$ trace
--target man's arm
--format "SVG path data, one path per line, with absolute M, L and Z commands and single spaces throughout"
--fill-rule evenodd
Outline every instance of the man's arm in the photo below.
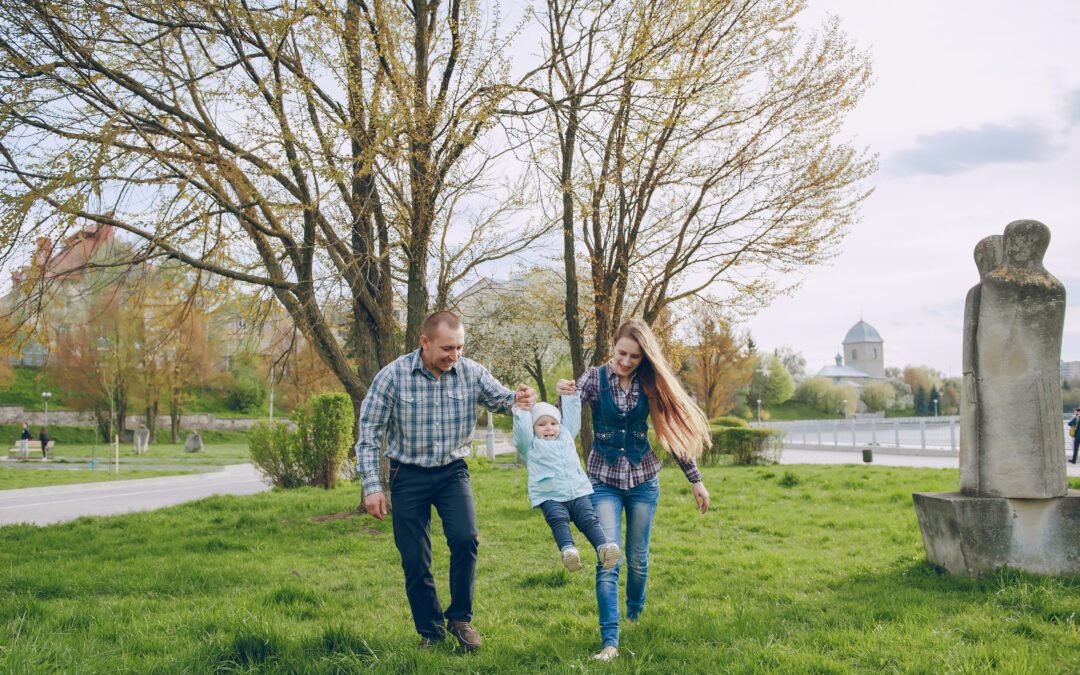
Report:
M 358 418 L 359 436 L 355 449 L 357 460 L 357 469 L 361 476 L 365 496 L 383 491 L 379 480 L 378 457 L 386 432 L 390 416 L 396 404 L 397 389 L 388 368 L 384 368 L 375 377 L 369 390 L 362 403 Z
M 510 414 L 511 410 L 515 403 L 515 393 L 505 387 L 485 368 L 479 364 L 475 364 L 479 370 L 479 376 L 478 380 L 479 392 L 478 402 L 490 411 L 503 414 Z

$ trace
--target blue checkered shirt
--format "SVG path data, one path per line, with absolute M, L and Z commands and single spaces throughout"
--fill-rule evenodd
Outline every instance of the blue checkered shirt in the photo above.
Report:
M 385 438 L 386 444 L 385 456 L 403 463 L 425 467 L 443 466 L 468 455 L 471 450 L 470 438 L 475 426 L 479 404 L 494 412 L 509 413 L 514 403 L 514 393 L 503 386 L 481 365 L 467 358 L 461 358 L 437 379 L 423 363 L 418 349 L 395 360 L 379 371 L 361 405 L 358 422 L 359 438 L 356 445 L 357 471 L 361 474 L 365 494 L 381 492 L 378 471 L 378 454 Z

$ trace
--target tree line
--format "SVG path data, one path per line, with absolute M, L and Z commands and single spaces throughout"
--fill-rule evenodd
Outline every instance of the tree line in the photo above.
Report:
M 673 334 L 692 303 L 711 305 L 725 316 L 743 316 L 797 285 L 799 270 L 829 260 L 856 221 L 876 160 L 839 131 L 871 82 L 870 59 L 852 45 L 833 18 L 811 32 L 800 25 L 801 0 L 545 0 L 507 18 L 482 3 L 457 0 L 323 0 L 286 5 L 262 1 L 0 0 L 0 257 L 17 265 L 30 237 L 48 232 L 58 241 L 83 222 L 110 225 L 133 243 L 129 258 L 114 265 L 175 262 L 202 278 L 224 280 L 285 311 L 299 335 L 358 407 L 376 370 L 417 343 L 421 321 L 431 310 L 449 308 L 462 289 L 497 261 L 523 258 L 560 276 L 562 293 L 546 321 L 567 345 L 574 374 L 607 358 L 611 331 L 628 316 L 640 316 L 664 334 Z M 46 321 L 35 308 L 54 294 L 45 263 L 29 271 L 16 298 L 29 322 Z M 347 336 L 339 340 L 335 314 L 347 305 Z

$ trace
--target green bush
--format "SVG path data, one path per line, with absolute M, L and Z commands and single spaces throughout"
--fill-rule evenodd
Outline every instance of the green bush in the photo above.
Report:
M 275 486 L 285 488 L 296 488 L 306 484 L 297 456 L 297 434 L 285 424 L 280 422 L 271 425 L 267 422 L 260 421 L 251 427 L 247 435 L 249 449 L 253 462 L 263 473 L 269 477 Z
M 313 396 L 303 407 L 295 412 L 293 417 L 297 424 L 298 442 L 298 460 L 310 485 L 318 485 L 329 489 L 335 487 L 341 469 L 347 457 L 352 442 L 353 418 L 353 407 L 350 397 L 343 393 L 326 393 Z
M 732 416 L 720 416 L 712 420 L 710 424 L 713 426 L 726 427 L 740 427 L 744 428 L 749 426 L 746 421 L 738 417 Z
M 228 389 L 226 399 L 228 407 L 232 410 L 240 412 L 248 411 L 261 405 L 265 394 L 262 382 L 245 373 L 237 377 Z
M 722 426 L 714 421 L 714 425 L 711 429 L 713 445 L 703 453 L 696 463 L 701 466 L 718 464 L 730 461 L 739 464 L 774 463 L 779 459 L 783 444 L 783 432 L 777 429 L 765 428 L 750 428 L 745 425 L 739 426 Z M 674 464 L 674 458 L 667 452 L 659 441 L 654 431 L 650 428 L 649 439 L 654 451 L 664 465 Z
M 70 444 L 93 444 L 97 438 L 97 427 L 50 426 L 48 428 L 49 438 L 59 444 L 63 443 Z M 5 437 L 9 439 L 12 445 L 9 447 L 15 447 L 23 429 L 21 424 L 0 424 L 0 437 Z M 30 425 L 33 438 L 37 439 L 40 432 L 41 426 Z
M 775 463 L 779 458 L 783 444 L 783 432 L 777 429 L 765 428 L 726 428 L 714 432 L 713 437 L 714 446 L 710 454 L 720 453 L 731 455 L 734 464 Z
M 282 423 L 276 423 L 272 429 L 268 423 L 259 422 L 246 433 L 253 462 L 279 487 L 290 488 L 307 485 L 334 488 L 352 443 L 353 411 L 351 399 L 344 393 L 328 393 L 314 396 L 294 413 L 295 431 Z

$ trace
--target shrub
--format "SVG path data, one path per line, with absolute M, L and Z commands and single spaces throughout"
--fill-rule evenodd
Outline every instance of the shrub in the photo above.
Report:
M 723 416 L 712 419 L 711 423 L 712 426 L 726 427 L 748 427 L 746 421 L 738 417 L 732 416 Z
M 744 424 L 740 426 L 722 426 L 715 423 L 711 430 L 713 445 L 702 454 L 698 461 L 698 465 L 713 465 L 727 461 L 724 456 L 730 455 L 732 462 L 740 464 L 777 463 L 781 454 L 783 445 L 783 431 L 769 428 L 750 428 Z M 649 440 L 657 456 L 664 465 L 674 464 L 674 458 L 665 450 L 650 427 Z
M 262 405 L 265 392 L 262 382 L 257 379 L 255 375 L 245 372 L 236 376 L 233 382 L 227 390 L 226 403 L 229 409 L 240 412 L 247 411 Z
M 268 423 L 259 422 L 248 431 L 248 444 L 254 462 L 278 487 L 289 488 L 307 485 L 334 488 L 352 443 L 353 413 L 351 399 L 343 393 L 329 393 L 314 396 L 292 416 L 297 425 L 295 431 L 278 422 L 272 429 Z
M 342 466 L 346 459 L 352 442 L 353 420 L 353 407 L 350 397 L 343 393 L 327 393 L 314 396 L 293 415 L 297 424 L 299 459 L 310 484 L 330 488 L 335 486 Z
M 783 432 L 777 429 L 765 428 L 742 428 L 733 427 L 715 430 L 713 434 L 713 450 L 707 455 L 730 454 L 735 464 L 775 463 L 779 460 L 783 444 Z M 704 456 L 702 463 L 715 463 L 717 461 L 707 462 Z
M 295 488 L 306 484 L 297 459 L 297 434 L 285 424 L 279 422 L 272 425 L 260 421 L 250 428 L 247 435 L 250 454 L 254 463 L 272 482 L 276 486 L 284 488 Z

